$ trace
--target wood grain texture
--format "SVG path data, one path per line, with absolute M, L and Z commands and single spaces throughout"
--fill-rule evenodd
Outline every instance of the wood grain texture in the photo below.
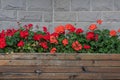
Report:
M 120 78 L 120 55 L 118 54 L 58 54 L 54 55 L 43 53 L 44 54 L 38 53 L 31 54 L 19 53 L 15 53 L 17 54 L 12 54 L 0 55 L 0 80 L 119 80 Z

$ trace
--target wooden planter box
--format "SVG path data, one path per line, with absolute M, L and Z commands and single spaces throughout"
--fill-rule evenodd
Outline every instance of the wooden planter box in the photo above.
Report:
M 42 55 L 41 53 L 37 54 L 38 53 L 30 54 L 25 53 L 21 53 L 17 54 L 12 54 L 0 55 L 0 80 L 7 80 L 5 79 L 14 80 L 18 79 L 21 80 L 109 80 L 107 79 L 116 80 L 120 80 L 120 54 L 82 54 L 58 54 L 54 55 L 43 53 Z

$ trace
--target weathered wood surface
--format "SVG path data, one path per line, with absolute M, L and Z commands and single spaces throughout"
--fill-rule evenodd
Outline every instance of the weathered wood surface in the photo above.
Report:
M 15 53 L 17 54 L 12 54 L 0 55 L 0 80 L 120 80 L 120 55 L 118 54 L 58 54 L 54 55 L 43 53 L 44 54 L 38 53 L 40 54 L 35 53 L 33 54 Z

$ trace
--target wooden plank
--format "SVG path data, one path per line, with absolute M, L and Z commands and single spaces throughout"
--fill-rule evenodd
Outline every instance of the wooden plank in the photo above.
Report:
M 62 60 L 60 59 L 64 60 L 62 59 L 67 60 L 120 60 L 120 54 L 86 54 L 88 53 L 84 54 L 63 54 L 65 53 L 61 54 L 57 53 L 59 54 L 56 53 L 55 55 L 47 54 L 49 53 L 45 53 L 39 54 L 41 53 L 37 54 L 37 53 L 32 54 L 28 53 L 29 54 L 25 53 L 26 54 L 22 53 L 17 53 L 19 54 L 10 54 L 0 55 L 0 60 L 10 60 L 8 59 L 13 60 L 31 60 L 29 59 L 36 60 L 42 59 L 46 60 L 44 59 L 49 60 L 54 59 L 52 60 L 56 59 L 54 60 L 60 60 L 58 59 Z
M 88 72 L 95 73 L 93 72 L 100 73 L 120 73 L 120 67 L 85 67 L 85 70 Z
M 87 80 L 92 79 L 97 80 L 97 79 L 101 80 L 105 80 L 108 79 L 106 80 L 111 79 L 109 80 L 114 79 L 112 80 L 120 79 L 120 73 L 81 73 L 77 76 L 76 77 L 75 79 L 85 79 L 85 80 L 89 79 Z
M 113 66 L 120 67 L 120 61 L 94 61 L 93 65 L 96 66 L 105 66 L 112 67 Z
M 71 67 L 69 66 L 73 67 L 72 66 L 76 67 L 83 66 L 110 66 L 108 67 L 113 66 L 120 66 L 120 61 L 85 61 L 71 60 L 73 61 L 67 60 L 0 60 L 0 66 L 4 66 L 15 65 L 34 65 L 49 66 L 67 66 Z
M 80 67 L 65 67 L 55 66 L 49 67 L 51 66 L 45 67 L 47 66 L 43 67 L 45 66 L 0 66 L 0 73 L 11 73 L 9 72 L 14 73 L 37 73 L 38 71 L 42 73 L 49 73 L 47 72 L 51 73 L 49 72 L 54 73 L 74 73 L 83 72 L 82 68 Z
M 81 59 L 82 60 L 120 60 L 120 54 L 81 54 L 79 55 Z
M 116 79 L 120 80 L 120 73 L 103 73 L 102 76 L 103 79 L 114 79 L 115 80 Z
M 81 66 L 92 66 L 93 64 L 92 63 L 94 62 L 90 61 L 76 61 L 72 60 L 74 61 L 64 60 L 0 60 L 0 66 L 4 66 L 15 65 L 35 65 L 48 66 L 70 66 L 68 67 L 72 66 L 76 67 Z
M 26 79 L 37 79 L 38 77 L 38 75 L 34 73 L 4 73 L 0 74 L 0 79 L 20 79 L 18 78 L 23 79 L 21 78 Z
M 21 78 L 26 79 L 32 79 L 30 78 L 35 79 L 39 78 L 39 80 L 41 80 L 45 79 L 46 80 L 46 79 L 51 80 L 60 80 L 58 79 L 63 80 L 61 79 L 66 80 L 72 80 L 70 79 L 74 80 L 78 80 L 83 79 L 88 80 L 92 79 L 96 80 L 100 79 L 98 80 L 102 80 L 105 79 L 103 80 L 108 79 L 115 79 L 113 80 L 118 79 L 120 79 L 120 74 L 118 73 L 43 73 L 39 74 L 29 73 L 5 73 L 1 75 L 0 74 L 0 79 L 23 79 Z
M 40 59 L 48 60 L 52 60 L 50 59 L 55 60 L 74 60 L 78 59 L 77 56 L 78 55 L 73 54 L 67 55 L 69 54 L 57 54 L 53 55 L 49 54 L 44 53 L 46 54 L 10 54 L 4 55 L 0 55 L 0 60 L 10 60 L 8 59 L 13 60 L 32 60 L 30 59 L 35 60 L 42 60 Z

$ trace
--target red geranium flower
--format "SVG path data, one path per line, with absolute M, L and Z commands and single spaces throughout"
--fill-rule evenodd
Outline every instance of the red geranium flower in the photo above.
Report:
M 55 53 L 57 49 L 56 48 L 52 48 L 50 51 L 51 54 L 55 54 Z
M 51 34 L 51 36 L 53 36 L 57 38 L 58 38 L 59 34 L 54 32 L 54 33 Z
M 90 46 L 85 44 L 84 47 L 84 49 L 90 49 Z
M 83 30 L 80 28 L 79 27 L 76 31 L 76 35 L 77 34 L 83 33 Z
M 43 35 L 43 39 L 48 40 L 50 40 L 50 35 Z
M 62 43 L 65 47 L 68 43 L 68 39 L 63 39 L 62 42 Z
M 39 45 L 45 49 L 47 49 L 48 48 L 47 43 L 48 42 L 40 42 Z
M 87 40 L 93 40 L 97 41 L 98 39 L 98 34 L 96 34 L 93 32 L 87 32 L 86 37 Z
M 20 37 L 23 38 L 27 38 L 29 35 L 28 30 L 24 30 L 26 31 L 20 31 Z
M 33 27 L 33 24 L 29 23 L 31 24 L 28 24 L 28 27 L 31 28 Z
M 24 46 L 24 42 L 22 40 L 18 42 L 17 46 L 19 47 L 23 47 Z
M 117 34 L 118 33 L 114 30 L 111 30 L 109 34 L 111 35 L 109 36 L 116 36 Z
M 76 41 L 72 43 L 72 48 L 77 51 L 78 51 L 82 49 L 82 45 L 77 41 Z
M 98 19 L 97 22 L 98 24 L 102 24 L 103 21 L 100 19 Z
M 2 32 L 0 34 L 0 38 L 5 38 L 5 31 L 3 29 Z
M 86 39 L 89 40 L 94 40 L 94 34 L 95 36 L 94 32 L 88 32 L 86 36 Z
M 74 32 L 76 28 L 71 24 L 66 24 L 65 27 L 65 29 L 71 31 L 69 32 Z
M 44 26 L 43 29 L 43 30 L 46 34 L 48 32 L 47 27 Z
M 5 38 L 0 38 L 0 49 L 2 49 L 6 47 L 6 42 Z
M 30 24 L 22 26 L 26 29 L 27 30 L 28 30 L 32 28 L 33 26 L 34 25 L 30 23 Z
M 6 34 L 6 36 L 13 36 L 17 31 L 18 30 L 12 29 L 7 29 Z
M 37 41 L 39 41 L 42 37 L 43 39 L 43 35 L 41 34 L 34 34 L 33 39 Z
M 50 36 L 50 43 L 58 44 L 58 41 L 55 36 Z
M 91 24 L 89 27 L 89 29 L 93 31 L 97 28 L 96 24 Z
M 55 28 L 55 33 L 56 33 L 60 34 L 65 32 L 65 29 L 63 25 L 60 25 Z

